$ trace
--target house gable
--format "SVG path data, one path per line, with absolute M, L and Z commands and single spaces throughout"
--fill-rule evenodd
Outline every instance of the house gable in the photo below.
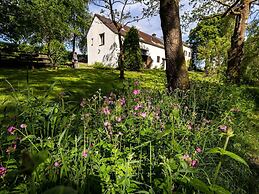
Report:
M 99 18 L 95 16 L 93 19 L 88 32 L 87 37 L 88 60 L 89 65 L 90 64 L 94 64 L 96 62 L 100 62 L 105 64 L 109 66 L 116 66 L 117 64 L 118 43 L 117 45 L 116 42 L 116 37 L 117 35 L 105 25 L 104 24 Z

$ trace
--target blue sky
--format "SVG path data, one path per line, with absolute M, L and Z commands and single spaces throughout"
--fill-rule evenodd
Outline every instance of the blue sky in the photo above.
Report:
M 128 26 L 130 26 L 134 25 L 135 26 L 140 30 L 149 34 L 153 34 L 153 33 L 157 34 L 157 37 L 162 37 L 161 23 L 159 15 L 155 16 L 142 20 L 138 22 L 133 23 Z M 129 8 L 132 15 L 140 15 L 142 8 L 140 5 L 136 5 L 134 6 Z M 100 14 L 101 8 L 94 5 L 90 4 L 89 8 L 90 12 L 94 14 L 96 13 Z M 184 6 L 182 11 L 181 12 L 184 10 L 189 10 L 190 8 L 190 6 L 188 4 L 188 0 L 182 0 L 181 2 Z M 183 39 L 185 42 L 188 38 L 188 34 L 190 29 L 194 27 L 194 25 L 193 25 L 189 28 L 188 32 L 183 32 Z

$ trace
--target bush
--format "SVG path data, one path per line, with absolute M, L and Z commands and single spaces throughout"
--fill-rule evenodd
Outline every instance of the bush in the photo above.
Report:
M 103 70 L 108 69 L 112 69 L 112 68 L 100 62 L 96 62 L 93 64 L 93 68 L 98 69 L 105 69 Z

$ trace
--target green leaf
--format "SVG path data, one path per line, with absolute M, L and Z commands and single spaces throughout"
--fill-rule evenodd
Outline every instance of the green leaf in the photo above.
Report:
M 211 191 L 215 192 L 217 194 L 231 194 L 231 192 L 230 192 L 224 188 L 217 185 L 212 185 L 209 187 Z
M 33 140 L 31 139 L 36 139 L 36 136 L 34 135 L 29 135 L 25 137 L 20 141 L 22 142 L 28 139 Z
M 218 153 L 222 155 L 222 153 L 221 148 L 217 147 L 215 148 L 213 148 L 208 151 L 208 153 L 217 154 Z
M 189 183 L 196 189 L 199 191 L 201 191 L 205 193 L 211 193 L 209 187 L 210 186 L 208 186 L 202 181 L 198 179 L 194 178 L 192 179 L 191 179 Z
M 158 133 L 157 138 L 157 139 L 161 139 L 162 137 L 166 136 L 171 133 L 171 130 L 169 129 L 167 130 L 166 130 L 162 132 Z
M 235 160 L 247 166 L 248 167 L 249 167 L 247 163 L 244 159 L 232 152 L 224 150 L 225 149 L 220 148 L 216 147 L 218 148 L 214 148 L 208 151 L 208 153 L 217 154 L 226 155 Z
M 16 139 L 18 137 L 11 135 L 10 134 L 7 138 L 7 141 L 12 141 Z
M 60 146 L 60 144 L 65 134 L 67 129 L 65 129 L 62 133 L 59 138 L 58 144 L 57 144 L 59 148 Z
M 245 164 L 248 168 L 249 166 L 245 160 L 239 156 L 232 152 L 228 151 L 224 151 L 223 154 L 228 156 L 237 161 L 240 163 L 244 164 L 244 166 Z

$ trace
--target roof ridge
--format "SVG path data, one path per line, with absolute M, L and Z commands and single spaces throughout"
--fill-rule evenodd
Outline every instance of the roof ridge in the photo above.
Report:
M 141 39 L 141 43 L 142 42 L 153 45 L 153 46 L 160 47 L 164 48 L 164 45 L 162 40 L 157 37 L 155 37 L 151 35 L 136 28 L 138 30 L 139 38 Z M 118 33 L 116 28 L 113 23 L 111 19 L 99 14 L 95 14 L 95 16 L 99 18 L 109 29 L 115 33 Z M 122 32 L 122 35 L 125 36 L 128 30 L 124 29 L 126 30 Z M 126 25 L 122 27 L 125 28 L 125 27 L 129 29 L 132 27 Z

